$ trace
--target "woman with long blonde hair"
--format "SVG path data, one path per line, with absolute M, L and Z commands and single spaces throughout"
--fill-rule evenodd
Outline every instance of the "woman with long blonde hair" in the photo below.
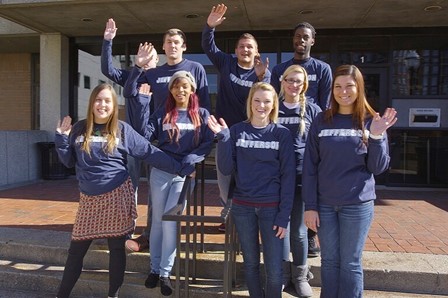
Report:
M 131 181 L 127 167 L 127 156 L 131 155 L 172 173 L 178 173 L 181 169 L 180 163 L 153 146 L 126 123 L 118 120 L 118 111 L 117 96 L 112 86 L 108 84 L 100 84 L 91 93 L 86 119 L 79 121 L 72 126 L 70 117 L 66 116 L 57 126 L 55 138 L 56 150 L 62 163 L 68 167 L 76 166 L 76 175 L 79 182 L 80 200 L 72 235 L 68 256 L 57 297 L 62 298 L 69 296 L 82 271 L 83 259 L 93 239 L 107 238 L 110 252 L 109 269 L 109 297 L 118 297 L 118 293 L 123 281 L 126 263 L 125 244 L 126 237 L 134 231 L 137 214 L 134 196 L 134 187 Z
M 291 280 L 294 285 L 295 289 L 300 297 L 312 297 L 312 289 L 308 282 L 312 277 L 307 264 L 308 245 L 307 230 L 303 220 L 304 212 L 304 206 L 301 194 L 302 186 L 302 179 L 303 159 L 308 132 L 311 124 L 314 119 L 321 110 L 319 106 L 307 100 L 306 93 L 308 86 L 308 77 L 304 68 L 299 65 L 291 65 L 283 73 L 280 92 L 279 123 L 289 129 L 293 139 L 296 159 L 296 172 L 295 195 L 291 215 L 290 227 L 284 242 L 283 261 L 283 284 L 286 288 Z M 292 254 L 293 263 L 290 262 L 290 251 Z
M 233 175 L 235 179 L 235 187 L 233 193 L 231 214 L 234 221 L 243 252 L 246 283 L 249 290 L 250 297 L 258 298 L 263 297 L 280 298 L 282 294 L 282 259 L 283 241 L 289 220 L 294 193 L 295 165 L 292 139 L 289 130 L 277 123 L 279 103 L 277 94 L 272 86 L 267 83 L 259 82 L 254 84 L 250 90 L 246 106 L 248 120 L 232 125 L 229 130 L 224 119 L 211 116 L 209 122 L 209 126 L 218 137 L 218 163 L 225 175 Z M 259 235 L 261 235 L 265 273 L 265 281 L 261 282 L 260 261 L 260 246 Z

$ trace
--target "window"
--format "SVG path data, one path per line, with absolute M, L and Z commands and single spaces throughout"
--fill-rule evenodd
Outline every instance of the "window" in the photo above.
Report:
M 394 96 L 420 95 L 427 96 L 448 95 L 448 51 L 430 50 L 419 50 L 412 49 L 408 50 L 393 51 L 393 77 L 392 92 Z
M 86 89 L 90 89 L 90 77 L 88 76 L 84 76 L 84 88 Z

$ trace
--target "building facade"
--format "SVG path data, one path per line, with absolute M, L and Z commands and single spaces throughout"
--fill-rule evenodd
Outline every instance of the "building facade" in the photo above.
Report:
M 397 108 L 399 121 L 389 132 L 391 163 L 389 171 L 378 178 L 378 183 L 389 186 L 448 187 L 448 77 L 448 27 L 437 27 L 367 28 L 317 29 L 316 42 L 310 54 L 329 63 L 333 69 L 342 64 L 356 64 L 365 76 L 367 97 L 374 108 L 381 113 L 388 105 Z M 9 135 L 0 143 L 5 144 L 13 142 L 11 136 L 26 132 L 47 131 L 39 134 L 43 141 L 51 141 L 55 120 L 68 113 L 76 119 L 84 118 L 85 104 L 90 90 L 105 79 L 99 75 L 92 68 L 98 60 L 102 41 L 102 31 L 94 36 L 40 35 L 38 51 L 23 53 L 19 50 L 0 54 L 0 103 L 2 108 L 0 112 L 0 136 Z M 270 68 L 292 57 L 292 30 L 255 30 L 250 32 L 257 38 L 262 58 L 269 57 Z M 133 49 L 137 49 L 138 43 L 147 40 L 153 42 L 159 53 L 164 53 L 161 46 L 163 34 L 124 34 L 114 40 L 114 54 L 123 67 L 131 65 Z M 207 71 L 212 101 L 216 99 L 218 75 L 212 64 L 202 52 L 200 45 L 200 29 L 193 32 L 187 32 L 188 42 L 185 57 L 202 63 Z M 216 32 L 217 44 L 222 50 L 232 53 L 238 36 L 244 31 L 232 31 Z M 33 174 L 19 181 L 0 175 L 0 185 L 10 185 L 40 178 L 35 165 Z M 1 159 L 8 165 L 8 157 L 14 150 L 5 148 L 10 145 L 0 145 Z M 35 137 L 30 139 L 29 150 L 33 152 Z M 33 162 L 38 163 L 39 158 L 35 157 Z

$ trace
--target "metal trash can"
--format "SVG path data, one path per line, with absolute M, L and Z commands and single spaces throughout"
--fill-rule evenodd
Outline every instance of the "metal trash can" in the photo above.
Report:
M 69 169 L 65 165 L 60 162 L 56 151 L 54 142 L 37 142 L 41 152 L 42 171 L 42 175 L 43 179 L 50 180 L 57 180 L 64 179 L 68 178 L 70 174 Z

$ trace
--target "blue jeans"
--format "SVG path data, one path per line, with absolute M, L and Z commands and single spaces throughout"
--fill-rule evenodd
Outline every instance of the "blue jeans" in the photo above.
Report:
M 288 230 L 287 235 L 284 239 L 283 260 L 285 261 L 289 261 L 289 256 L 290 252 L 292 253 L 293 263 L 296 266 L 306 265 L 307 261 L 308 246 L 307 229 L 306 225 L 304 223 L 304 205 L 301 194 L 301 186 L 297 186 L 295 192 L 295 196 L 291 212 L 290 223 Z
M 150 185 L 152 209 L 152 223 L 150 237 L 150 272 L 158 274 L 163 277 L 167 277 L 170 275 L 174 262 L 176 251 L 177 223 L 174 221 L 162 221 L 163 214 L 172 208 L 177 204 L 179 196 L 186 177 L 182 177 L 168 173 L 153 167 L 150 176 Z
M 130 177 L 135 190 L 135 203 L 137 207 L 138 205 L 138 189 L 140 177 L 142 160 L 135 158 L 132 156 L 128 155 L 127 158 L 127 166 Z
M 263 207 L 259 208 L 234 204 L 232 205 L 231 214 L 235 224 L 242 250 L 243 255 L 246 283 L 249 291 L 250 297 L 255 298 L 267 297 L 268 298 L 280 298 L 282 291 L 282 258 L 283 240 L 275 236 L 277 231 L 273 229 L 274 221 L 278 212 L 278 207 Z M 263 294 L 262 284 L 260 276 L 260 247 L 259 234 L 261 234 L 261 239 L 263 250 L 263 256 L 265 272 L 265 289 Z
M 342 206 L 319 205 L 320 228 L 318 228 L 318 233 L 321 249 L 321 280 L 322 284 L 321 293 L 321 298 L 330 298 L 334 297 L 343 298 L 347 297 L 354 298 L 362 297 L 363 293 L 363 281 L 362 254 L 364 246 L 373 217 L 374 211 L 374 202 L 373 200 L 362 203 Z
M 218 159 L 218 146 L 216 146 L 215 151 L 215 158 L 217 177 L 219 192 L 219 194 L 222 206 L 225 206 L 227 202 L 229 194 L 229 189 L 231 181 L 231 175 L 225 175 L 221 172 L 219 167 L 217 157 Z
M 130 177 L 134 187 L 136 189 L 138 188 L 140 179 L 141 169 L 142 160 L 135 158 L 132 156 L 128 155 L 127 158 L 127 166 Z

